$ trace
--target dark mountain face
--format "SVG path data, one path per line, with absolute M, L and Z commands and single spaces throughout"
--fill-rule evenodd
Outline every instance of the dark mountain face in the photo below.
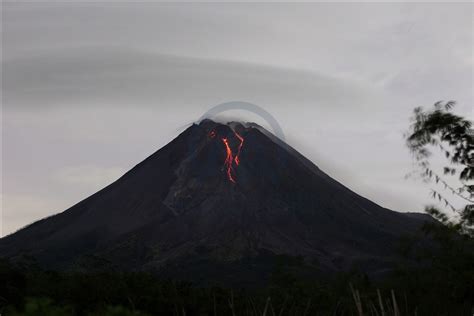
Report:
M 16 258 L 20 255 L 30 255 L 44 266 L 63 269 L 92 269 L 96 263 L 123 270 L 145 270 L 164 275 L 196 280 L 200 279 L 232 281 L 232 279 L 266 277 L 272 270 L 271 258 L 282 255 L 299 257 L 307 264 L 323 272 L 346 270 L 356 265 L 372 274 L 388 269 L 396 258 L 394 248 L 400 236 L 415 232 L 427 218 L 420 216 L 410 216 L 385 209 L 351 191 L 331 178 L 293 149 L 258 126 L 235 123 L 221 124 L 206 120 L 197 125 L 193 125 L 167 145 L 149 157 L 112 184 L 60 214 L 44 219 L 0 240 L 0 256 Z

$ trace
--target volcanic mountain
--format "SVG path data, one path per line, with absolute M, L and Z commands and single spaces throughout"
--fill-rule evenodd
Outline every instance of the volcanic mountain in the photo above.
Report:
M 0 256 L 17 260 L 24 257 L 32 257 L 42 266 L 55 269 L 73 269 L 92 270 L 98 267 L 129 271 L 148 271 L 167 277 L 175 277 L 200 281 L 217 280 L 232 282 L 239 280 L 265 279 L 272 271 L 274 258 L 298 258 L 298 262 L 323 273 L 347 270 L 356 267 L 371 273 L 386 271 L 398 260 L 394 250 L 400 237 L 417 231 L 428 216 L 394 212 L 365 199 L 331 178 L 298 152 L 256 124 L 229 123 L 225 124 L 205 120 L 189 127 L 175 139 L 140 163 L 112 184 L 61 213 L 38 221 L 0 240 Z

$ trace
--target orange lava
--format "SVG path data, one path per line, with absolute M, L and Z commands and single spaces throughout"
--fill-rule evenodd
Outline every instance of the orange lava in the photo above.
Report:
M 239 139 L 240 142 L 238 148 L 237 154 L 234 159 L 237 166 L 239 165 L 240 161 L 239 157 L 244 141 L 243 137 L 241 137 L 238 133 L 234 132 L 235 136 Z
M 233 173 L 234 173 L 233 164 L 234 164 L 234 162 L 237 167 L 240 163 L 240 158 L 239 158 L 244 141 L 243 137 L 241 137 L 238 133 L 234 132 L 234 134 L 239 141 L 239 145 L 235 157 L 230 146 L 227 138 L 222 138 L 226 151 L 226 158 L 224 164 L 229 181 L 236 183 Z
M 225 146 L 226 150 L 226 158 L 224 164 L 226 168 L 227 172 L 228 178 L 231 182 L 235 183 L 235 181 L 232 175 L 233 167 L 232 169 L 233 156 L 232 151 L 229 145 L 227 138 L 222 138 L 222 140 Z

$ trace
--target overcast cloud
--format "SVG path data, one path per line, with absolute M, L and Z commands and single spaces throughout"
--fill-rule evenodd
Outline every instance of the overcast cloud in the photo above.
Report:
M 421 211 L 429 199 L 427 185 L 403 178 L 411 169 L 411 158 L 404 146 L 402 136 L 414 106 L 429 106 L 439 100 L 457 100 L 459 112 L 472 117 L 473 57 L 472 4 L 381 4 L 315 3 L 295 4 L 275 3 L 257 4 L 127 3 L 115 4 L 99 3 L 4 3 L 2 13 L 3 41 L 2 186 L 3 234 L 8 234 L 37 219 L 62 211 L 108 184 L 175 137 L 179 132 L 213 106 L 228 101 L 247 101 L 263 107 L 277 119 L 285 132 L 287 141 L 332 176 L 360 194 L 386 207 L 400 211 Z M 224 116 L 265 123 L 250 113 L 234 111 Z

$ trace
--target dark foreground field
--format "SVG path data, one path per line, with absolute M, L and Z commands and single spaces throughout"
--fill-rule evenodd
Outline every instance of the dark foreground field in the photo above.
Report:
M 436 254 L 413 249 L 411 242 L 401 243 L 400 251 L 423 262 L 423 268 L 408 268 L 401 266 L 382 280 L 373 280 L 364 274 L 353 271 L 325 278 L 299 278 L 292 273 L 299 264 L 298 260 L 275 260 L 273 273 L 267 283 L 250 288 L 234 288 L 222 286 L 200 286 L 184 282 L 159 279 L 149 274 L 139 273 L 101 272 L 90 273 L 45 271 L 26 261 L 13 264 L 5 260 L 0 263 L 0 314 L 5 315 L 270 315 L 461 315 L 471 316 L 474 310 L 474 269 L 472 251 L 472 240 L 454 240 L 444 235 L 440 240 L 439 250 Z

